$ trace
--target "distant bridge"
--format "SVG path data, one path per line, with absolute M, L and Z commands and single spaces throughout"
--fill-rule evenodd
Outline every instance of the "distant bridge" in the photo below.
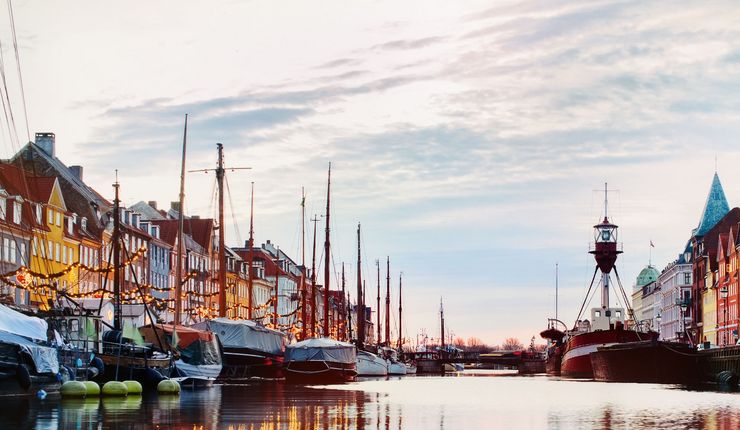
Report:
M 469 352 L 449 353 L 445 351 L 431 351 L 423 352 L 405 353 L 406 358 L 417 361 L 419 369 L 424 369 L 423 372 L 435 373 L 443 369 L 444 364 L 460 363 L 467 364 L 480 364 L 499 365 L 517 368 L 520 373 L 545 373 L 545 356 L 541 353 L 537 353 L 525 350 L 518 351 L 498 351 L 489 353 Z

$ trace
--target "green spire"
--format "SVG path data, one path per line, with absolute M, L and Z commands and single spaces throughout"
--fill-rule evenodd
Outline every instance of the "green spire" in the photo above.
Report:
M 705 205 L 699 225 L 694 232 L 694 236 L 703 236 L 721 220 L 729 211 L 729 206 L 717 173 L 715 172 L 710 190 Z

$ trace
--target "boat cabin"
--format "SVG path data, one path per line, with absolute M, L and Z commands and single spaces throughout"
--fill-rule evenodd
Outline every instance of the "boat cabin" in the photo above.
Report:
M 625 313 L 623 308 L 608 308 L 591 308 L 591 330 L 608 330 L 611 328 L 615 327 L 617 322 L 624 323 Z

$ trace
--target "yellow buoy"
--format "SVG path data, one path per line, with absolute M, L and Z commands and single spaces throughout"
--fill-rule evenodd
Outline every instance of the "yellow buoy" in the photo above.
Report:
M 99 384 L 94 381 L 84 381 L 83 384 L 85 385 L 86 391 L 86 395 L 89 396 L 99 396 L 101 392 L 101 388 L 100 388 Z
M 157 389 L 158 393 L 163 394 L 171 394 L 178 395 L 180 392 L 180 386 L 178 382 L 170 379 L 166 379 L 159 382 Z
M 108 396 L 127 396 L 128 392 L 127 386 L 123 382 L 117 381 L 110 381 L 105 383 L 102 389 L 103 395 Z
M 126 385 L 128 392 L 129 395 L 141 395 L 143 390 L 142 384 L 135 380 L 126 380 L 122 382 Z
M 74 397 L 83 398 L 86 396 L 87 392 L 85 384 L 79 381 L 66 381 L 62 386 L 60 390 L 61 397 Z

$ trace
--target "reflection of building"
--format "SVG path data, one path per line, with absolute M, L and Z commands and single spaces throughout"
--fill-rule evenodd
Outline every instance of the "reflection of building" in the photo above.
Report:
M 660 286 L 661 302 L 660 339 L 672 341 L 686 341 L 685 329 L 687 321 L 691 321 L 691 287 L 692 283 L 691 276 L 692 269 L 691 260 L 691 242 L 688 242 L 683 253 L 679 254 L 678 258 L 664 268 L 658 279 Z

